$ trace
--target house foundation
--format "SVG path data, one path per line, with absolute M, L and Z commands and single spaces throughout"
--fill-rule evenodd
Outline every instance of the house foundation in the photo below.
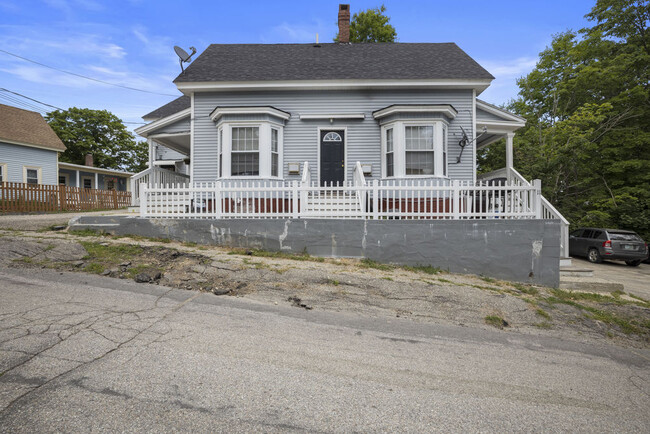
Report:
M 528 219 L 442 220 L 363 220 L 309 219 L 244 219 L 222 220 L 198 219 L 162 219 L 127 217 L 89 217 L 78 217 L 71 222 L 71 229 L 95 229 L 118 235 L 136 235 L 227 247 L 252 248 L 291 253 L 306 252 L 313 256 L 366 258 L 380 262 L 402 265 L 430 265 L 449 272 L 482 275 L 500 279 L 555 287 L 559 285 L 560 222 L 556 220 Z

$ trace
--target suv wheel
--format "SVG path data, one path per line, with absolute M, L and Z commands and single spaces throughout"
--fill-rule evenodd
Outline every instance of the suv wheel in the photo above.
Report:
M 625 263 L 629 266 L 635 267 L 640 265 L 641 261 L 642 260 L 626 260 Z
M 590 248 L 587 255 L 587 259 L 592 263 L 600 263 L 602 262 L 602 258 L 599 252 L 596 248 Z

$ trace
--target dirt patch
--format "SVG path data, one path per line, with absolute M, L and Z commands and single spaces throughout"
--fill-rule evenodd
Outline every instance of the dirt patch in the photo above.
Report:
M 459 275 L 444 273 L 434 267 L 402 267 L 348 259 L 328 259 L 299 255 L 226 249 L 138 239 L 73 235 L 52 233 L 26 235 L 4 234 L 0 247 L 0 262 L 12 267 L 50 267 L 60 270 L 89 272 L 108 276 L 183 289 L 210 292 L 216 295 L 244 297 L 264 302 L 288 305 L 303 309 L 343 311 L 378 317 L 406 318 L 414 321 L 444 323 L 487 328 L 497 327 L 507 333 L 510 329 L 532 334 L 558 335 L 578 339 L 606 339 L 624 345 L 647 347 L 650 342 L 650 302 L 621 293 L 609 294 L 580 293 L 500 281 L 487 277 Z

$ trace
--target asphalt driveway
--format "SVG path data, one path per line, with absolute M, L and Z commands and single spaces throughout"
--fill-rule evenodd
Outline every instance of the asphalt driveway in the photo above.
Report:
M 578 268 L 593 269 L 594 277 L 614 283 L 623 284 L 625 291 L 644 298 L 650 301 L 650 264 L 641 263 L 637 268 L 626 265 L 623 261 L 605 261 L 599 264 L 591 263 L 583 258 L 572 257 L 572 263 L 573 267 Z

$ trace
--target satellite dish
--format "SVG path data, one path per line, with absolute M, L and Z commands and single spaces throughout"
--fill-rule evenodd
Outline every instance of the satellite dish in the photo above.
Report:
M 178 46 L 174 46 L 174 50 L 178 57 L 179 57 L 179 61 L 182 71 L 183 72 L 184 72 L 183 63 L 189 63 L 191 58 L 196 52 L 196 48 L 194 47 L 189 47 L 193 54 L 188 54 L 184 49 Z

